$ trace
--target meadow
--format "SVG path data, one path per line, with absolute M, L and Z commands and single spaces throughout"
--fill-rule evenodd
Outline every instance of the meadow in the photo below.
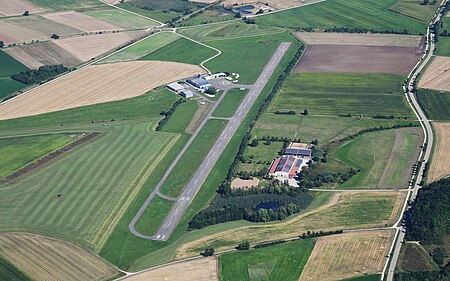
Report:
M 215 22 L 226 21 L 232 20 L 235 19 L 235 14 L 232 12 L 227 10 L 222 7 L 218 6 L 214 6 L 207 9 L 200 13 L 197 13 L 195 16 L 183 21 L 177 26 L 187 26 L 196 25 Z
M 135 15 L 125 11 L 117 9 L 106 9 L 104 10 L 96 10 L 85 12 L 84 14 L 91 16 L 98 19 L 103 20 L 122 27 L 131 29 L 136 28 L 140 28 L 159 25 L 158 23 L 149 19 Z
M 300 74 L 292 74 L 285 82 L 283 87 L 277 94 L 269 108 L 270 112 L 295 110 L 300 113 L 307 109 L 310 114 L 317 115 L 367 115 L 371 116 L 376 115 L 393 115 L 397 117 L 411 117 L 412 113 L 402 93 L 402 88 L 403 77 L 399 75 L 377 74 L 320 73 L 302 73 Z
M 0 101 L 7 96 L 12 93 L 26 87 L 26 85 L 22 83 L 16 81 L 10 78 L 10 76 L 19 72 L 30 70 L 18 61 L 13 58 L 6 53 L 0 50 Z
M 169 32 L 159 32 L 140 41 L 139 42 L 128 47 L 111 56 L 106 57 L 106 58 L 101 60 L 99 63 L 104 63 L 125 61 L 129 61 L 136 60 L 149 54 L 163 47 L 180 38 L 180 37 L 173 33 Z
M 0 138 L 0 155 L 3 155 L 0 159 L 0 179 L 23 167 L 29 163 L 39 158 L 60 148 L 76 139 L 77 135 L 70 136 L 69 134 L 54 134 L 50 135 L 41 135 L 7 138 Z
M 421 21 L 426 23 L 430 21 L 433 15 L 436 11 L 439 5 L 430 5 L 432 4 L 425 5 L 421 4 L 424 2 L 421 0 L 400 0 L 390 7 L 389 10 Z
M 235 113 L 237 109 L 248 92 L 249 91 L 243 91 L 239 89 L 233 89 L 226 93 L 225 97 L 213 113 L 213 116 L 218 117 L 223 117 L 228 118 L 232 117 Z
M 221 281 L 225 281 L 246 280 L 250 281 L 263 280 L 276 280 L 297 281 L 314 247 L 314 240 L 299 240 L 257 249 L 252 249 L 248 251 L 241 251 L 233 253 L 227 253 L 219 256 L 219 275 Z
M 205 60 L 211 57 L 217 53 L 215 50 L 206 47 L 185 38 L 181 38 L 174 41 L 140 58 L 140 60 L 155 60 L 170 61 L 179 62 L 198 65 Z M 179 51 L 184 50 L 186 51 Z
M 144 16 L 157 20 L 161 22 L 167 22 L 181 15 L 181 13 L 179 13 L 172 11 L 168 12 L 164 12 L 160 10 L 151 10 L 143 9 L 133 5 L 133 4 L 125 2 L 126 3 L 121 3 L 117 5 L 117 6 L 132 12 L 137 13 Z
M 363 6 L 359 0 L 328 0 L 320 3 L 262 16 L 258 17 L 258 23 L 263 26 L 275 26 L 293 28 L 304 28 L 309 27 L 324 30 L 324 29 L 337 27 L 373 29 L 379 31 L 390 31 L 401 32 L 406 29 L 413 34 L 425 34 L 427 23 L 422 21 L 399 14 L 389 10 L 390 7 L 398 1 L 396 0 L 367 0 Z
M 5 98 L 11 94 L 24 88 L 26 85 L 20 82 L 14 80 L 8 77 L 0 77 L 0 101 Z
M 150 205 L 146 208 L 144 212 L 135 225 L 135 229 L 142 234 L 149 235 L 153 235 L 159 227 L 168 212 L 174 203 L 173 201 L 169 201 L 160 197 L 157 194 L 153 199 Z
M 416 96 L 421 106 L 424 110 L 427 116 L 428 117 L 433 120 L 450 120 L 450 93 L 424 89 L 418 89 L 416 92 Z
M 449 57 L 450 55 L 450 37 L 439 37 L 438 41 L 436 44 L 436 50 L 435 55 L 441 56 L 445 56 Z
M 53 10 L 58 11 L 63 10 L 67 10 L 79 8 L 84 8 L 100 6 L 105 6 L 104 4 L 96 0 L 79 0 L 81 1 L 65 0 L 56 1 L 50 0 L 30 0 L 28 1 L 38 6 L 48 10 Z
M 10 263 L 4 259 L 5 258 L 0 257 L 0 279 L 2 280 L 17 281 L 26 281 L 30 280 L 28 277 L 16 268 Z

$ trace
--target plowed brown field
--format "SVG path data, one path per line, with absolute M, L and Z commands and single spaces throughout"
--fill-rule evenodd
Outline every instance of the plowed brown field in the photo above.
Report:
M 62 12 L 47 14 L 43 16 L 48 19 L 61 24 L 73 27 L 82 31 L 88 32 L 101 31 L 118 30 L 122 28 L 108 22 L 94 18 L 84 14 L 73 11 L 66 12 Z
M 389 247 L 394 235 L 394 230 L 380 230 L 378 231 L 372 231 L 348 233 L 323 237 L 318 239 L 305 267 L 300 277 L 300 281 L 314 281 L 318 280 L 325 281 L 338 280 L 371 274 L 379 273 L 381 272 L 389 250 Z
M 165 280 L 169 281 L 173 280 L 182 281 L 195 281 L 199 280 L 206 281 L 214 281 L 218 280 L 217 265 L 217 261 L 215 257 L 211 257 L 209 258 L 205 258 L 173 264 L 159 268 L 135 275 L 125 279 L 127 281 L 144 281 Z
M 97 256 L 88 252 L 79 246 L 56 239 L 32 234 L 18 233 L 4 233 L 0 235 L 0 255 L 8 260 L 22 271 L 32 278 L 37 281 L 60 280 L 73 281 L 80 280 L 109 280 L 118 274 L 114 267 L 110 265 Z
M 73 72 L 62 77 L 49 82 L 1 105 L 0 106 L 0 120 L 29 116 L 63 110 L 71 108 L 129 98 L 141 95 L 157 87 L 167 83 L 189 77 L 204 72 L 199 66 L 173 62 L 149 61 L 139 61 L 135 62 L 127 62 L 89 66 L 78 71 Z
M 418 86 L 421 88 L 426 88 L 445 91 L 450 91 L 450 57 L 436 56 L 431 64 L 427 68 L 425 72 L 419 82 Z
M 433 122 L 433 126 L 435 131 L 436 139 L 436 144 L 433 155 L 428 175 L 429 182 L 442 178 L 446 176 L 450 175 L 450 122 Z
M 31 3 L 19 0 L 0 0 L 0 16 L 7 16 L 22 15 L 26 10 L 30 13 L 34 13 L 43 12 L 44 10 L 31 4 Z

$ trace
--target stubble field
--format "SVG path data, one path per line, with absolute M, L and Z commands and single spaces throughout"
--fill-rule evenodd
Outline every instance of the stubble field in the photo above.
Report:
M 433 155 L 430 167 L 428 174 L 428 178 L 429 182 L 436 180 L 449 175 L 450 173 L 450 123 L 438 122 L 433 122 L 433 127 L 435 131 L 436 139 L 436 145 L 434 149 Z
M 29 11 L 30 14 L 34 13 L 43 12 L 44 10 L 29 3 L 25 1 L 17 0 L 0 0 L 0 16 L 7 16 L 22 15 L 25 11 Z
M 141 95 L 150 90 L 169 82 L 178 80 L 204 72 L 200 67 L 192 65 L 170 62 L 150 61 L 128 62 L 90 66 L 64 76 L 48 83 L 16 98 L 0 106 L 0 120 L 36 115 L 51 112 L 93 104 L 125 99 Z M 127 77 L 127 82 L 123 84 L 122 77 Z
M 444 91 L 450 91 L 450 57 L 446 57 L 436 56 L 433 61 L 427 68 L 420 80 L 418 86 L 421 88 L 425 88 Z
M 97 256 L 76 245 L 68 243 L 64 241 L 38 235 L 22 233 L 2 233 L 0 236 L 0 255 L 7 259 L 27 275 L 37 281 L 60 280 L 74 281 L 89 280 L 109 280 L 119 274 L 113 266 L 107 263 Z
M 348 233 L 323 237 L 319 238 L 300 278 L 300 281 L 310 281 L 321 280 L 325 281 L 338 280 L 354 277 L 360 277 L 369 274 L 379 273 L 382 271 L 389 249 L 390 244 L 394 235 L 394 230 L 381 230 L 379 231 L 373 231 Z

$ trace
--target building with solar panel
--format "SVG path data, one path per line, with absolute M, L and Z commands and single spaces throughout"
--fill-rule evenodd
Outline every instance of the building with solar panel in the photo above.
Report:
M 296 174 L 300 172 L 303 163 L 303 159 L 294 156 L 286 155 L 281 156 L 283 157 L 277 158 L 273 161 L 269 170 L 269 176 L 271 176 L 281 180 L 290 179 L 296 176 Z
M 302 143 L 297 143 L 291 142 L 289 146 L 286 149 L 284 154 L 287 155 L 289 155 L 301 157 L 311 157 L 312 155 L 312 151 L 311 146 L 310 144 Z
M 211 85 L 208 81 L 203 78 L 195 78 L 193 79 L 189 79 L 185 81 L 187 82 L 193 86 L 198 89 L 204 90 L 208 90 L 207 89 L 212 86 Z

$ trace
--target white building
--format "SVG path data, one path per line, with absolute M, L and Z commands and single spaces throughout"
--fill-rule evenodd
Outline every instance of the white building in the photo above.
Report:
M 174 83 L 167 84 L 166 87 L 171 90 L 177 93 L 178 93 L 184 90 L 184 86 L 177 82 L 172 82 Z
M 206 80 L 215 79 L 222 77 L 224 77 L 228 76 L 224 73 L 215 73 L 217 74 L 213 74 L 206 76 L 204 76 L 205 81 Z
M 193 92 L 189 90 L 185 90 L 181 91 L 180 95 L 186 98 L 190 98 L 194 96 Z

